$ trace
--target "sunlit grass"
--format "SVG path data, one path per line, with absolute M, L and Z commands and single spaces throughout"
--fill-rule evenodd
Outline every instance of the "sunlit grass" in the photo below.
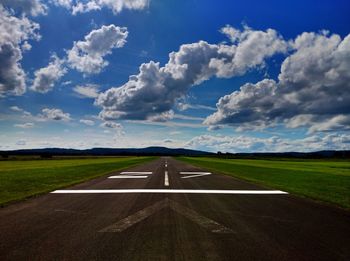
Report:
M 338 205 L 339 206 L 350 209 L 350 161 L 314 160 L 261 160 L 239 159 L 198 158 L 184 157 L 180 157 L 178 158 L 189 163 L 195 165 L 214 171 L 233 176 L 260 184 L 269 187 L 286 191 L 300 196 L 309 197 L 318 200 Z
M 50 191 L 67 186 L 85 181 L 102 175 L 138 164 L 142 164 L 155 158 L 153 157 L 118 157 L 110 158 L 63 159 L 41 160 L 28 160 L 22 161 L 18 160 L 0 161 L 0 205 L 9 202 L 21 199 Z

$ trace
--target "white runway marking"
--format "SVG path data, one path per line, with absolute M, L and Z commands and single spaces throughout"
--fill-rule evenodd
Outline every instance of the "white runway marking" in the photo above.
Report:
M 151 172 L 122 172 L 119 174 L 124 175 L 149 175 L 153 173 Z
M 181 175 L 186 175 L 191 174 L 188 176 L 182 177 L 180 177 L 184 179 L 189 178 L 191 178 L 205 176 L 213 174 L 209 172 L 180 172 Z
M 180 172 L 180 174 L 184 175 L 191 174 L 212 174 L 209 172 Z
M 169 186 L 169 180 L 168 175 L 168 171 L 165 171 L 164 185 L 167 186 Z
M 148 178 L 148 176 L 142 176 L 138 175 L 132 176 L 120 175 L 118 176 L 111 176 L 107 178 L 112 179 L 133 179 L 144 178 Z
M 151 216 L 161 210 L 165 208 L 169 208 L 181 215 L 196 223 L 206 229 L 214 233 L 233 233 L 233 231 L 217 222 L 206 217 L 201 215 L 193 210 L 186 207 L 172 200 L 165 198 L 165 199 L 143 209 L 103 229 L 98 232 L 109 232 L 116 233 L 121 232 Z
M 56 190 L 50 193 L 59 194 L 100 194 L 98 193 L 105 194 L 110 194 L 115 193 L 119 194 L 126 193 L 173 193 L 194 194 L 250 194 L 255 195 L 259 194 L 264 195 L 289 194 L 283 191 L 277 190 L 202 190 L 180 189 L 103 189 L 101 190 Z

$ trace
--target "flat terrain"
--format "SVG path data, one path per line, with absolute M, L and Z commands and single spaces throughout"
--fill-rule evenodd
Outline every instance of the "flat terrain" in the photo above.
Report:
M 267 160 L 235 159 L 225 159 L 201 157 L 182 157 L 178 159 L 212 171 L 216 171 L 266 186 L 283 190 L 294 194 L 337 205 L 344 208 L 350 209 L 350 161 L 340 160 L 314 160 L 310 159 L 306 160 L 298 159 L 271 159 Z
M 28 157 L 21 157 L 28 160 L 16 160 L 0 161 L 0 205 L 4 204 L 8 202 L 23 199 L 35 195 L 51 191 L 58 188 L 82 182 L 108 173 L 109 172 L 119 170 L 137 164 L 141 164 L 154 158 L 150 157 L 134 157 L 84 158 L 63 158 L 48 160 L 32 160 Z
M 350 215 L 348 211 L 332 207 L 288 194 L 282 191 L 268 189 L 225 175 L 218 174 L 177 160 L 173 158 L 163 157 L 150 162 L 104 176 L 61 190 L 7 206 L 0 210 L 0 260 L 244 260 L 350 260 Z

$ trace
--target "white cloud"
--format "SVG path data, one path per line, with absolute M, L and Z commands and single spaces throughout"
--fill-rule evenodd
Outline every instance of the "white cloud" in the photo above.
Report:
M 30 128 L 34 127 L 34 123 L 26 123 L 22 124 L 17 124 L 13 125 L 16 127 L 23 128 Z
M 20 62 L 22 59 L 22 53 L 23 49 L 27 49 L 27 40 L 32 39 L 39 40 L 40 36 L 37 32 L 39 25 L 31 21 L 24 16 L 17 18 L 4 9 L 0 3 L 0 96 L 5 94 L 20 95 L 24 93 L 26 89 L 26 85 L 25 81 L 26 75 L 21 66 Z
M 75 92 L 80 96 L 78 97 L 85 98 L 94 98 L 98 97 L 98 92 L 99 86 L 94 84 L 88 84 L 84 86 L 79 85 L 74 87 L 73 90 Z
M 175 119 L 185 120 L 194 121 L 203 121 L 204 119 L 205 118 L 199 117 L 186 115 L 180 114 L 174 114 L 173 117 Z
M 103 122 L 101 125 L 101 127 L 109 128 L 114 129 L 118 129 L 122 128 L 122 125 L 121 124 L 110 121 L 105 121 L 107 122 Z
M 227 124 L 242 128 L 242 127 L 253 128 L 259 127 L 264 128 L 278 123 L 282 123 L 291 128 L 303 126 L 309 127 L 310 132 L 319 131 L 349 129 L 350 109 L 350 34 L 343 39 L 338 35 L 333 35 L 310 33 L 303 33 L 292 42 L 293 52 L 282 64 L 278 82 L 266 79 L 255 84 L 245 84 L 239 90 L 220 98 L 217 104 L 217 111 L 206 119 L 205 123 L 210 125 L 221 124 Z
M 84 124 L 90 126 L 92 126 L 96 123 L 94 121 L 85 119 L 81 119 L 80 122 Z
M 0 0 L 0 4 L 2 4 L 6 7 L 22 12 L 22 13 L 34 16 L 45 14 L 47 13 L 47 6 L 40 1 L 42 0 Z
M 123 129 L 123 126 L 121 124 L 110 121 L 106 121 L 104 122 L 99 126 L 109 129 L 113 129 L 115 132 L 116 136 L 115 138 L 125 135 L 125 133 Z
M 69 85 L 73 82 L 71 81 L 66 81 L 62 82 L 62 85 L 67 86 L 65 85 Z
M 274 30 L 270 29 L 266 31 L 255 31 L 245 27 L 241 34 L 241 38 L 231 45 L 217 44 L 210 44 L 204 41 L 191 44 L 186 44 L 181 46 L 178 52 L 174 52 L 170 53 L 168 62 L 164 67 L 160 67 L 159 63 L 151 62 L 142 64 L 139 69 L 139 74 L 130 76 L 128 82 L 118 88 L 111 88 L 105 92 L 100 94 L 95 103 L 103 108 L 101 115 L 102 118 L 129 119 L 145 120 L 160 116 L 165 113 L 169 113 L 176 103 L 184 98 L 191 86 L 197 85 L 214 76 L 226 78 L 241 75 L 248 70 L 264 64 L 264 60 L 270 57 L 276 53 L 285 52 L 287 47 L 286 43 Z
M 56 5 L 64 7 L 70 10 L 74 14 L 100 10 L 103 8 L 108 8 L 112 10 L 114 14 L 120 13 L 123 9 L 136 10 L 141 10 L 147 7 L 149 3 L 149 0 L 89 0 L 85 1 L 79 0 L 52 0 Z
M 31 89 L 38 92 L 45 93 L 52 90 L 54 87 L 55 83 L 65 75 L 67 71 L 67 69 L 63 66 L 64 60 L 59 59 L 56 55 L 51 56 L 51 61 L 48 66 L 42 68 L 36 71 L 35 72 L 35 78 L 32 86 Z
M 73 4 L 73 0 L 51 0 L 51 2 L 57 6 L 61 6 L 65 8 L 69 9 L 71 8 Z
M 67 51 L 68 63 L 70 67 L 87 74 L 95 74 L 100 72 L 108 63 L 104 58 L 106 55 L 111 53 L 113 48 L 120 48 L 124 46 L 128 35 L 128 30 L 124 27 L 119 27 L 112 24 L 107 26 L 103 26 L 99 29 L 93 30 L 87 35 L 85 37 L 83 41 L 74 42 L 73 48 L 71 50 Z
M 51 108 L 53 109 L 45 108 L 43 109 L 42 110 L 42 114 L 40 115 L 43 119 L 59 121 L 70 121 L 71 119 L 70 114 L 68 113 L 64 113 L 61 109 Z
M 192 104 L 188 103 L 178 102 L 176 105 L 177 109 L 181 111 L 184 111 L 190 109 L 207 110 L 215 111 L 217 109 L 214 107 L 198 104 Z
M 306 152 L 324 150 L 350 150 L 350 134 L 329 134 L 327 135 L 315 135 L 297 139 L 287 139 L 274 136 L 267 138 L 262 138 L 246 136 L 223 136 L 219 135 L 215 136 L 211 135 L 202 135 L 195 137 L 186 143 L 185 147 L 196 149 L 199 149 L 216 152 L 216 151 L 236 153 L 243 152 L 284 152 L 291 151 Z
M 17 107 L 19 106 L 12 106 L 9 108 L 13 111 L 18 112 L 22 112 L 23 110 L 24 109 Z

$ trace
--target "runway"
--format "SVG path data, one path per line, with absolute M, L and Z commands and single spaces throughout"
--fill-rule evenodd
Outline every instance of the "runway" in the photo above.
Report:
M 0 260 L 350 260 L 350 212 L 297 197 L 283 191 L 261 187 L 238 179 L 198 168 L 169 157 L 162 157 L 144 165 L 113 173 L 99 178 L 5 207 L 0 210 Z

